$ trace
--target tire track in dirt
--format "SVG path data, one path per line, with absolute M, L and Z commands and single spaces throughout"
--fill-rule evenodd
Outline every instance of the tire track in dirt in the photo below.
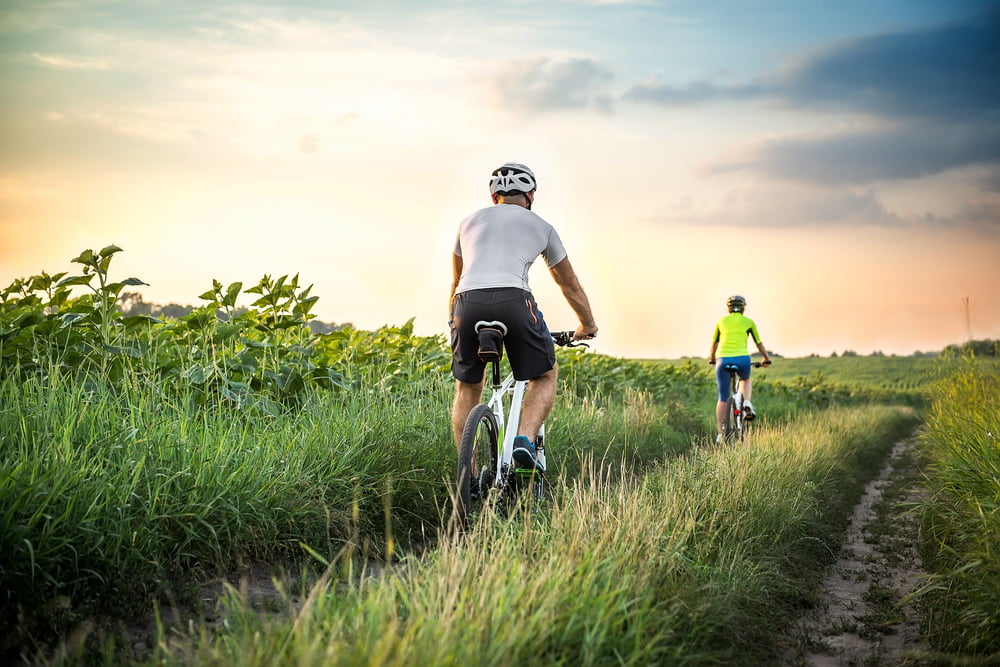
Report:
M 920 626 L 922 615 L 920 606 L 905 599 L 926 580 L 918 551 L 919 517 L 909 510 L 924 492 L 914 452 L 914 441 L 910 438 L 895 445 L 877 477 L 870 482 L 855 509 L 837 561 L 821 584 L 819 604 L 815 613 L 804 619 L 794 630 L 799 646 L 798 664 L 819 667 L 846 665 L 922 665 Z

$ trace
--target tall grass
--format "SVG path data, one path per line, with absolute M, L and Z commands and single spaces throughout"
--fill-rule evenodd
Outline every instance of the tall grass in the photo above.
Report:
M 912 411 L 872 407 L 812 416 L 786 428 L 760 431 L 746 447 L 701 448 L 687 455 L 666 460 L 643 476 L 585 459 L 580 476 L 564 486 L 541 512 L 507 520 L 484 513 L 469 533 L 446 543 L 423 559 L 413 559 L 378 578 L 361 580 L 346 588 L 324 579 L 314 587 L 304 604 L 287 618 L 257 615 L 234 595 L 230 605 L 230 631 L 214 635 L 203 629 L 188 642 L 160 649 L 156 661 L 162 664 L 326 665 L 687 664 L 763 664 L 772 660 L 781 629 L 813 598 L 813 574 L 833 559 L 851 506 L 890 444 L 916 424 Z
M 929 462 L 929 482 L 933 495 L 924 508 L 927 558 L 936 574 L 924 592 L 929 598 L 929 637 L 935 649 L 953 657 L 968 656 L 1000 660 L 1000 376 L 995 367 L 970 358 L 961 370 L 935 386 L 932 392 L 933 404 L 927 415 L 927 426 L 922 438 L 923 449 Z
M 95 608 L 130 608 L 165 586 L 202 570 L 227 570 L 253 559 L 281 559 L 301 555 L 303 542 L 324 553 L 334 552 L 354 534 L 360 534 L 377 554 L 384 546 L 384 507 L 392 508 L 394 539 L 404 545 L 422 537 L 423 525 L 436 523 L 445 494 L 441 480 L 454 461 L 447 432 L 445 392 L 373 399 L 366 393 L 318 394 L 298 411 L 271 418 L 228 410 L 193 410 L 183 402 L 165 403 L 155 391 L 91 392 L 53 376 L 48 381 L 0 382 L 0 471 L 0 579 L 3 583 L 2 618 L 5 625 L 20 617 L 23 632 L 35 632 L 34 616 L 60 595 L 83 613 Z
M 300 561 L 312 552 L 329 559 L 350 544 L 353 555 L 387 559 L 434 541 L 447 508 L 456 455 L 448 426 L 452 379 L 419 367 L 424 357 L 400 355 L 389 370 L 372 350 L 365 359 L 340 365 L 353 390 L 305 392 L 296 409 L 277 412 L 244 409 L 238 404 L 205 405 L 199 396 L 163 392 L 134 373 L 111 385 L 97 385 L 57 372 L 0 381 L 0 622 L 16 630 L 0 642 L 0 650 L 67 631 L 85 616 L 132 613 L 166 590 L 181 596 L 192 583 L 252 561 Z M 607 460 L 643 463 L 686 448 L 699 421 L 679 408 L 664 413 L 646 391 L 624 390 L 622 398 L 591 393 L 581 401 L 573 387 L 563 390 L 548 427 L 554 478 L 571 480 L 579 471 L 581 456 L 595 448 Z

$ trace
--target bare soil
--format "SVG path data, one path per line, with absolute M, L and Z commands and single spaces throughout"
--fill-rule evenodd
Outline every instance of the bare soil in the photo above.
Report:
M 918 604 L 906 598 L 927 580 L 917 548 L 919 518 L 909 510 L 924 492 L 911 440 L 897 443 L 879 474 L 867 487 L 855 510 L 837 561 L 821 584 L 820 602 L 814 614 L 802 620 L 793 633 L 798 639 L 798 655 L 789 663 L 819 667 L 850 665 L 926 665 L 920 631 L 922 612 Z

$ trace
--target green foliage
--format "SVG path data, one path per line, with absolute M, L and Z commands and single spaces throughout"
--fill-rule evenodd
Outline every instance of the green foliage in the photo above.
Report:
M 970 357 L 957 372 L 935 385 L 922 442 L 929 461 L 929 482 L 933 495 L 924 507 L 927 555 L 936 575 L 923 592 L 931 598 L 928 607 L 931 611 L 930 636 L 937 650 L 957 655 L 995 658 L 1000 652 L 1000 484 L 1000 378 L 995 365 Z
M 226 286 L 214 279 L 212 289 L 198 297 L 206 303 L 178 319 L 165 321 L 146 316 L 125 316 L 116 307 L 125 287 L 146 284 L 135 277 L 113 282 L 109 276 L 111 257 L 122 249 L 110 245 L 99 252 L 87 249 L 72 261 L 83 266 L 82 275 L 45 274 L 15 281 L 0 293 L 0 363 L 5 373 L 22 377 L 46 377 L 52 373 L 69 374 L 88 387 L 113 387 L 126 380 L 155 387 L 164 397 L 192 399 L 198 405 L 226 406 L 268 415 L 303 403 L 308 385 L 341 390 L 353 384 L 339 369 L 345 360 L 332 353 L 337 344 L 318 344 L 308 325 L 317 298 L 299 284 L 299 276 L 265 277 L 245 291 L 239 281 Z M 256 296 L 249 309 L 236 308 L 236 300 L 242 293 Z M 85 285 L 92 293 L 73 298 L 71 288 Z

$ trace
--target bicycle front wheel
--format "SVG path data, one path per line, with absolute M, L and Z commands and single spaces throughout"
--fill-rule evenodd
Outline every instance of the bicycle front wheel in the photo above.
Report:
M 455 509 L 459 525 L 464 528 L 468 527 L 470 519 L 481 506 L 494 482 L 493 477 L 497 468 L 498 450 L 498 429 L 495 417 L 489 406 L 480 403 L 470 413 L 463 432 L 458 458 Z

